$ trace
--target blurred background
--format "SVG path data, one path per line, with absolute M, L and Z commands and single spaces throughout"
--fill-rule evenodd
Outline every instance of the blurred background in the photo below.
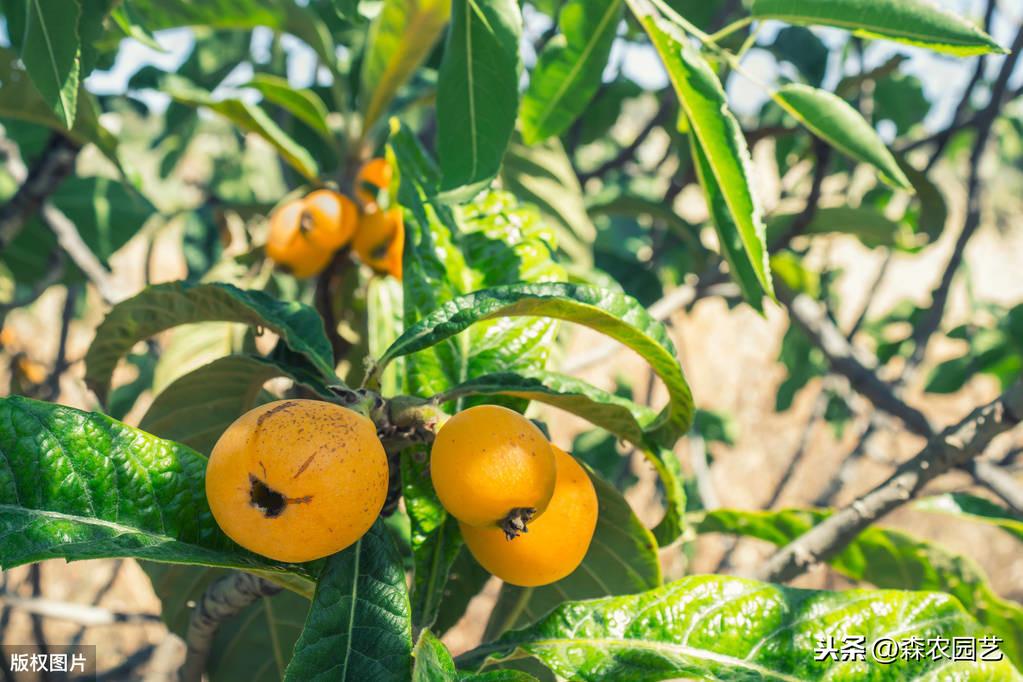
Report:
M 101 104 L 100 122 L 117 137 L 119 156 L 147 203 L 110 188 L 116 169 L 97 147 L 86 147 L 77 159 L 77 178 L 60 207 L 80 224 L 94 225 L 108 275 L 104 293 L 81 277 L 27 290 L 55 247 L 45 241 L 13 243 L 0 256 L 0 391 L 54 400 L 90 411 L 99 407 L 83 382 L 82 359 L 106 308 L 102 297 L 125 299 L 149 283 L 201 278 L 231 281 L 243 273 L 285 297 L 303 295 L 295 280 L 247 258 L 261 238 L 267 214 L 297 183 L 263 137 L 243 133 L 219 115 L 174 101 L 166 92 L 176 77 L 208 88 L 213 98 L 265 103 L 264 94 L 250 85 L 257 74 L 281 74 L 293 87 L 329 91 L 332 78 L 305 41 L 263 27 L 250 31 L 177 28 L 122 39 L 84 83 Z M 829 375 L 822 355 L 790 330 L 785 309 L 770 303 L 763 317 L 742 303 L 729 285 L 720 285 L 674 308 L 667 320 L 701 413 L 694 434 L 680 442 L 676 452 L 691 480 L 691 507 L 757 509 L 840 505 L 879 482 L 923 443 L 874 409 L 842 380 Z M 701 267 L 668 218 L 648 208 L 632 216 L 612 200 L 628 192 L 668 209 L 686 227 L 706 224 L 706 208 L 697 185 L 680 181 L 679 140 L 662 96 L 668 81 L 655 53 L 623 30 L 604 76 L 605 85 L 567 142 L 594 233 L 590 264 L 573 265 L 612 277 L 648 306 L 676 289 Z M 942 201 L 918 206 L 885 191 L 851 166 L 836 164 L 819 189 L 822 205 L 876 206 L 883 220 L 824 225 L 810 238 L 796 238 L 800 276 L 808 276 L 840 326 L 882 358 L 881 376 L 895 381 L 904 367 L 912 318 L 928 305 L 964 224 L 971 138 L 968 131 L 945 140 L 929 175 Z M 902 395 L 937 424 L 951 424 L 996 395 L 1023 369 L 1023 282 L 1023 107 L 1015 100 L 1007 105 L 982 160 L 982 225 L 968 244 L 941 328 L 950 334 L 936 336 Z M 1003 58 L 957 59 L 881 42 L 864 43 L 838 31 L 785 27 L 768 22 L 743 60 L 750 74 L 763 81 L 803 80 L 834 90 L 858 74 L 871 73 L 868 111 L 884 139 L 920 166 L 930 162 L 933 137 L 984 104 Z M 56 561 L 6 571 L 0 578 L 0 642 L 97 643 L 101 679 L 171 679 L 182 645 L 168 636 L 150 577 L 132 559 L 67 563 Z M 234 325 L 209 323 L 176 329 L 138 347 L 114 378 L 120 391 L 113 415 L 137 425 L 156 390 L 237 346 L 244 331 Z M 995 528 L 907 507 L 884 521 L 977 561 L 1001 596 L 1023 601 L 1023 553 L 1017 540 Z M 546 420 L 555 442 L 583 458 L 619 486 L 645 523 L 656 523 L 662 509 L 655 475 L 641 456 L 557 410 L 533 408 L 531 415 Z M 656 407 L 665 399 L 645 364 L 630 352 L 606 347 L 597 334 L 566 328 L 554 366 Z M 769 214 L 784 214 L 805 197 L 810 177 L 809 136 L 751 136 L 759 195 Z M 667 579 L 694 572 L 746 573 L 770 552 L 765 542 L 693 534 L 661 553 Z M 942 0 L 950 10 L 983 23 L 987 15 L 993 37 L 1008 46 L 1023 22 L 1023 5 L 1005 0 L 988 13 L 988 0 Z M 764 95 L 740 74 L 728 79 L 728 94 L 747 131 L 762 131 L 780 122 Z M 493 583 L 444 638 L 456 654 L 478 641 L 497 590 Z M 523 52 L 529 65 L 550 25 L 549 14 L 527 7 Z M 991 456 L 1017 477 L 1023 466 L 1023 436 L 998 440 Z M 841 588 L 854 584 L 820 566 L 797 580 L 799 586 Z M 336 52 L 352 71 L 367 24 L 344 27 L 352 42 Z M 0 104 L 0 127 L 31 140 L 29 125 L 9 114 L 19 102 Z M 0 169 L 0 200 L 14 193 L 17 158 L 7 153 Z M 970 486 L 966 473 L 938 478 L 932 493 Z M 237 624 L 238 656 L 246 649 L 248 623 Z M 922 237 L 920 211 L 940 224 Z M 700 2 L 670 3 L 696 16 Z M 1010 92 L 1023 86 L 1022 68 L 1009 81 Z M 272 609 L 261 609 L 245 617 L 273 620 Z M 360 4 L 367 21 L 378 3 Z M 964 110 L 961 96 L 977 80 Z M 913 234 L 903 240 L 891 234 L 904 228 Z M 10 45 L 0 25 L 0 46 Z M 33 153 L 23 142 L 20 159 Z

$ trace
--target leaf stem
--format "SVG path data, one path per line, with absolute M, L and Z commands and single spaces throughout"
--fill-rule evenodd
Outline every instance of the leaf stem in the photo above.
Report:
M 752 16 L 747 16 L 733 22 L 716 32 L 708 36 L 710 42 L 718 43 L 725 38 L 737 32 L 750 25 L 753 21 Z
M 700 29 L 673 9 L 663 0 L 650 0 L 662 13 L 664 17 L 700 42 L 702 46 L 723 60 L 729 67 L 760 88 L 770 95 L 774 94 L 774 89 L 744 69 L 738 56 L 721 47 L 714 41 L 713 37 Z

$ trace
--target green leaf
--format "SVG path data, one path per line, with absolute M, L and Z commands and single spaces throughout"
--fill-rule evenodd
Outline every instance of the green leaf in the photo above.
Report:
M 453 0 L 452 20 L 439 73 L 437 96 L 438 148 L 442 174 L 440 189 L 453 198 L 469 198 L 491 182 L 496 174 L 513 130 L 518 106 L 518 83 L 521 64 L 519 49 L 522 21 L 518 4 L 515 0 Z
M 81 8 L 78 0 L 26 0 L 24 34 L 15 42 L 19 47 L 20 57 L 40 94 L 65 128 L 71 128 L 76 119 L 76 113 L 80 71 L 80 45 L 78 25 Z
M 286 671 L 285 680 L 296 682 L 386 680 L 409 679 L 411 672 L 411 653 L 412 649 L 409 602 L 401 559 L 382 521 L 378 522 L 354 545 L 328 559 L 318 582 L 312 605 L 301 636 L 296 644 L 293 658 Z
M 563 279 L 564 271 L 552 258 L 554 236 L 535 209 L 520 206 L 511 194 L 492 192 L 457 210 L 439 201 L 434 195 L 438 173 L 407 129 L 398 127 L 392 132 L 390 149 L 400 176 L 399 200 L 406 209 L 405 222 L 406 231 L 403 286 L 405 328 L 461 294 L 487 287 L 515 282 L 537 282 Z M 466 334 L 419 353 L 407 363 L 406 391 L 415 395 L 431 395 L 447 390 L 472 376 L 503 369 L 544 368 L 551 349 L 558 323 L 543 319 L 499 320 L 479 325 Z
M 459 662 L 472 665 L 524 655 L 536 656 L 562 678 L 591 680 L 642 681 L 679 677 L 712 680 L 782 680 L 786 682 L 877 679 L 923 679 L 929 672 L 939 679 L 954 665 L 959 679 L 1022 679 L 1007 660 L 996 662 L 940 662 L 927 657 L 882 664 L 868 656 L 864 662 L 816 661 L 814 651 L 821 639 L 830 636 L 839 642 L 856 635 L 864 636 L 868 653 L 876 639 L 911 633 L 919 638 L 983 635 L 983 631 L 954 598 L 938 593 L 852 590 L 834 593 L 789 588 L 726 576 L 692 576 L 644 593 L 579 602 L 567 601 L 531 627 L 509 633 L 458 658 Z
M 277 33 L 290 33 L 307 43 L 316 53 L 322 63 L 336 75 L 337 67 L 333 41 L 326 26 L 317 16 L 313 8 L 300 6 L 289 0 L 209 0 L 202 2 L 168 2 L 164 0 L 132 0 L 132 7 L 139 22 L 151 31 L 182 27 L 195 27 L 247 31 L 258 27 L 268 28 Z
M 514 137 L 505 154 L 500 176 L 504 187 L 521 199 L 537 206 L 545 217 L 550 219 L 557 232 L 558 246 L 572 258 L 573 262 L 583 265 L 592 264 L 592 244 L 596 237 L 596 229 L 588 214 L 582 190 L 571 162 L 558 138 L 552 138 L 541 144 L 526 146 Z
M 975 358 L 968 354 L 945 361 L 932 368 L 928 376 L 924 390 L 929 393 L 947 394 L 954 393 L 962 388 L 965 384 L 976 372 Z
M 1001 648 L 1018 666 L 1023 660 L 1023 608 L 1014 602 L 1003 599 L 992 589 L 983 572 L 970 558 L 952 553 L 937 545 L 896 530 L 871 527 L 864 531 L 828 563 L 837 571 L 852 579 L 870 582 L 878 587 L 947 592 L 958 600 L 979 622 L 1004 640 Z M 787 544 L 826 518 L 830 512 L 809 510 L 787 510 L 760 512 L 718 509 L 707 513 L 702 520 L 691 519 L 692 525 L 700 532 L 717 532 L 734 533 L 761 539 L 779 546 Z
M 468 396 L 483 395 L 505 395 L 545 403 L 564 410 L 582 418 L 618 437 L 640 447 L 644 447 L 645 439 L 644 426 L 655 421 L 657 414 L 654 410 L 598 388 L 580 379 L 552 372 L 539 370 L 526 370 L 518 373 L 502 372 L 475 377 L 442 394 L 440 401 L 444 402 Z
M 692 418 L 693 405 L 690 390 L 676 358 L 676 351 L 663 326 L 631 297 L 586 286 L 563 283 L 543 283 L 498 286 L 451 300 L 407 329 L 379 360 L 378 372 L 392 360 L 433 346 L 453 337 L 478 322 L 508 317 L 546 317 L 578 323 L 614 338 L 636 352 L 648 362 L 667 387 L 670 402 L 646 431 L 658 442 L 670 445 L 687 430 Z
M 70 126 L 62 117 L 58 116 L 37 89 L 29 75 L 18 61 L 17 53 L 9 49 L 0 48 L 0 116 L 9 117 L 42 125 L 61 132 L 80 144 L 94 143 L 115 164 L 119 163 L 117 155 L 117 139 L 100 124 L 98 111 L 94 98 L 81 87 L 76 97 L 75 118 Z
M 536 678 L 524 672 L 512 670 L 503 670 L 480 673 L 461 673 L 456 670 L 454 661 L 445 645 L 428 629 L 422 632 L 413 652 L 415 662 L 412 674 L 412 682 L 535 682 Z
M 858 36 L 874 39 L 888 39 L 912 45 L 923 46 L 935 51 L 960 56 L 1007 52 L 993 38 L 959 17 L 925 0 L 754 0 L 751 11 L 752 16 L 757 19 L 774 19 L 794 24 L 829 26 L 849 30 Z
M 108 178 L 96 177 L 70 177 L 60 184 L 51 196 L 51 200 L 76 226 L 84 242 L 103 264 L 107 264 L 111 256 L 140 231 L 147 221 L 155 212 L 155 208 L 131 186 Z M 53 233 L 37 217 L 30 220 L 28 224 L 8 246 L 0 257 L 19 280 L 34 281 L 49 269 L 51 255 L 58 247 Z M 73 265 L 65 279 L 72 282 L 84 280 L 84 276 Z
M 314 389 L 323 397 L 333 397 L 323 384 L 310 386 L 301 380 L 302 374 L 272 360 L 246 355 L 230 355 L 207 364 L 179 378 L 158 394 L 140 423 L 140 428 L 155 435 L 182 443 L 202 453 L 209 453 L 219 437 L 237 418 L 257 405 L 277 399 L 263 389 L 263 385 L 271 379 L 285 376 Z
M 129 557 L 166 562 L 235 568 L 254 572 L 304 591 L 311 591 L 311 579 L 304 566 L 276 563 L 241 549 L 222 533 L 213 518 L 204 495 L 205 458 L 181 444 L 165 441 L 101 415 L 15 396 L 0 399 L 0 528 L 0 561 L 3 569 L 53 558 L 73 560 L 115 557 Z
M 764 295 L 773 292 L 773 280 L 769 291 L 764 287 L 742 239 L 740 227 L 736 223 L 728 208 L 724 193 L 714 176 L 708 158 L 693 135 L 689 135 L 690 149 L 699 180 L 703 189 L 711 219 L 718 237 L 720 252 L 728 264 L 731 277 L 738 285 L 745 301 L 757 312 L 764 314 L 763 300 Z M 767 274 L 770 275 L 770 261 L 768 260 Z M 769 258 L 766 248 L 763 253 Z M 766 240 L 766 226 L 764 230 Z
M 462 618 L 471 600 L 484 589 L 491 576 L 474 558 L 464 545 L 449 568 L 446 582 L 444 586 L 437 616 L 431 628 L 438 634 L 442 634 L 452 627 Z
M 450 0 L 385 0 L 370 28 L 360 79 L 361 110 L 363 117 L 364 136 L 383 115 L 399 89 L 408 81 L 428 55 L 449 20 L 452 6 Z
M 403 308 L 401 283 L 392 278 L 375 277 L 367 284 L 367 310 L 368 352 L 371 357 L 378 357 L 401 334 Z M 399 362 L 389 367 L 382 377 L 381 386 L 381 394 L 385 396 L 394 396 L 402 391 L 404 370 Z
M 559 34 L 546 43 L 539 55 L 521 104 L 520 114 L 523 136 L 527 144 L 533 144 L 549 137 L 561 135 L 585 109 L 601 84 L 601 79 L 623 12 L 623 0 L 570 0 L 562 5 L 558 17 Z
M 321 98 L 310 90 L 293 88 L 286 79 L 269 74 L 256 73 L 250 81 L 239 87 L 256 89 L 267 100 L 281 107 L 307 125 L 329 143 L 334 144 L 334 138 L 327 122 L 328 111 Z
M 139 24 L 129 4 L 124 3 L 114 8 L 110 17 L 126 36 L 134 39 L 145 46 L 158 52 L 166 54 L 167 52 L 147 29 Z
M 156 360 L 155 354 L 149 352 L 147 347 L 147 352 L 130 354 L 126 359 L 128 363 L 136 367 L 136 378 L 130 382 L 119 386 L 111 392 L 108 402 L 107 415 L 119 420 L 123 420 L 125 416 L 133 407 L 141 395 L 152 387 L 155 372 Z
M 661 574 L 655 539 L 635 515 L 627 502 L 612 485 L 588 471 L 597 492 L 599 512 L 597 524 L 590 547 L 580 566 L 572 574 L 550 585 L 526 588 L 504 584 L 492 612 L 483 639 L 489 641 L 510 629 L 522 627 L 536 620 L 564 601 L 638 593 L 661 585 Z
M 646 31 L 665 66 L 689 125 L 695 158 L 701 157 L 697 167 L 719 234 L 736 232 L 760 290 L 773 298 L 773 291 L 760 206 L 753 190 L 750 154 L 738 123 L 728 107 L 724 91 L 716 75 L 701 55 L 678 33 L 676 28 L 658 15 L 648 0 L 629 0 L 630 6 Z M 729 262 L 734 271 L 739 270 L 737 279 L 751 305 L 761 311 L 759 296 L 745 274 L 736 253 Z M 721 239 L 726 258 L 733 249 L 735 236 L 728 233 Z
M 244 324 L 221 322 L 203 322 L 178 326 L 168 331 L 154 370 L 153 391 L 157 395 L 177 379 L 215 360 L 244 350 L 244 342 L 248 327 Z
M 402 453 L 401 462 L 402 489 L 410 521 L 414 571 L 412 595 L 412 623 L 417 628 L 430 627 L 435 621 L 442 602 L 443 592 L 450 568 L 462 546 L 462 540 L 456 520 L 449 516 L 437 498 L 430 479 L 428 468 L 429 454 L 425 449 L 409 448 Z
M 820 86 L 827 74 L 830 54 L 829 49 L 820 38 L 808 29 L 797 26 L 786 26 L 778 32 L 768 49 L 780 60 L 784 60 L 792 64 L 809 83 L 815 86 Z
M 773 93 L 773 99 L 810 131 L 838 150 L 854 159 L 874 166 L 881 174 L 884 180 L 898 188 L 911 189 L 911 185 L 898 163 L 874 129 L 857 110 L 835 94 L 816 88 L 800 84 L 792 83 L 783 86 Z
M 905 157 L 900 155 L 896 159 L 905 175 L 913 186 L 915 195 L 915 201 L 918 207 L 915 213 L 915 231 L 924 236 L 927 242 L 936 240 L 942 233 L 948 218 L 948 207 L 941 189 L 924 173 L 912 166 Z
M 180 324 L 211 321 L 238 322 L 259 328 L 264 327 L 280 335 L 283 342 L 308 361 L 324 380 L 336 386 L 331 348 L 323 328 L 322 320 L 314 310 L 300 303 L 278 301 L 259 291 L 246 291 L 225 283 L 194 284 L 174 282 L 148 287 L 136 296 L 114 306 L 97 329 L 96 336 L 85 357 L 87 385 L 105 402 L 110 386 L 111 376 L 119 360 L 139 341 Z
M 944 513 L 966 519 L 990 524 L 1000 528 L 1023 542 L 1023 519 L 1009 510 L 986 499 L 966 493 L 949 493 L 940 495 L 924 498 L 913 504 L 917 508 L 927 511 Z
M 279 682 L 301 631 L 310 603 L 308 598 L 287 590 L 271 597 L 261 597 L 233 617 L 222 622 L 214 635 L 207 670 L 210 682 L 230 682 L 241 679 L 251 682 Z M 188 605 L 198 602 L 210 584 L 231 571 L 203 567 L 141 562 L 142 568 L 150 578 L 154 592 L 161 602 L 162 616 L 169 630 L 184 639 L 193 609 Z
M 183 83 L 180 79 L 168 79 L 166 91 L 176 102 L 195 107 L 205 107 L 221 115 L 243 130 L 258 135 L 275 148 L 282 158 L 307 179 L 316 183 L 319 170 L 311 154 L 280 128 L 262 108 L 245 100 L 232 98 L 215 101 L 206 91 L 191 85 Z

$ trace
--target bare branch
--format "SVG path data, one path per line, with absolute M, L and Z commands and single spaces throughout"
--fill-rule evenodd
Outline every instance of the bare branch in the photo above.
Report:
M 996 79 L 988 105 L 978 116 L 977 133 L 969 159 L 969 176 L 967 182 L 967 213 L 964 225 L 939 283 L 932 293 L 931 304 L 923 320 L 913 331 L 913 349 L 900 383 L 904 383 L 922 361 L 929 341 L 941 324 L 954 278 L 962 262 L 967 244 L 981 224 L 982 213 L 981 190 L 981 161 L 991 135 L 993 125 L 1005 103 L 1007 86 L 1023 49 L 1023 27 L 1021 27 Z
M 637 152 L 656 128 L 664 123 L 670 111 L 671 93 L 666 93 L 661 97 L 657 112 L 638 133 L 631 143 L 621 148 L 615 156 L 591 171 L 580 173 L 578 177 L 580 184 L 585 184 L 587 180 L 602 176 L 611 171 L 622 167 L 634 159 Z
M 813 153 L 816 159 L 809 192 L 803 211 L 795 217 L 784 233 L 774 240 L 768 247 L 773 252 L 786 247 L 792 239 L 802 234 L 810 225 L 818 210 L 824 180 L 826 179 L 832 153 L 832 148 L 820 139 L 815 138 L 813 142 Z
M 54 233 L 61 248 L 96 288 L 104 302 L 112 304 L 120 298 L 110 278 L 111 274 L 83 240 L 73 222 L 51 203 L 45 203 L 42 208 L 42 218 Z
M 704 509 L 713 510 L 720 507 L 720 502 L 715 489 L 707 456 L 706 443 L 703 437 L 695 429 L 688 435 L 690 467 L 692 467 L 698 490 Z
M 13 197 L 0 208 L 0 253 L 4 250 L 20 232 L 28 220 L 60 184 L 73 170 L 79 146 L 65 136 L 55 133 Z
M 63 253 L 59 251 L 54 251 L 49 255 L 47 269 L 40 280 L 34 284 L 30 293 L 0 306 L 0 323 L 11 310 L 31 305 L 52 285 L 57 283 L 64 277 L 66 259 Z
M 160 614 L 115 612 L 105 608 L 84 604 L 56 601 L 43 598 L 27 598 L 8 593 L 0 593 L 0 603 L 12 609 L 37 616 L 62 620 L 89 627 L 127 623 L 152 622 L 161 622 Z
M 998 496 L 1002 500 L 1018 515 L 1023 515 L 1023 492 L 1015 478 L 995 463 L 985 460 L 976 460 L 970 462 L 967 469 L 976 481 Z
M 933 138 L 935 146 L 923 171 L 928 172 L 940 158 L 955 131 L 956 124 L 962 121 L 971 107 L 971 99 L 984 74 L 987 63 L 986 55 L 980 55 L 977 60 L 974 71 L 964 90 L 953 114 L 950 124 Z M 997 4 L 997 0 L 987 0 L 983 23 L 984 31 L 990 33 L 993 15 Z
M 825 355 L 833 371 L 846 377 L 854 389 L 872 402 L 874 406 L 900 419 L 914 433 L 928 437 L 934 432 L 926 415 L 899 399 L 892 386 L 879 378 L 876 373 L 876 360 L 854 347 L 828 317 L 823 307 L 815 300 L 804 294 L 794 294 L 783 287 L 778 287 L 778 298 L 786 305 L 792 321 L 810 337 Z
M 181 682 L 200 682 L 217 630 L 223 622 L 236 615 L 258 599 L 275 595 L 281 591 L 281 587 L 265 579 L 248 573 L 238 571 L 222 577 L 211 584 L 193 610 L 186 635 L 187 653 L 181 672 Z
M 57 352 L 52 369 L 45 382 L 46 400 L 54 401 L 59 397 L 60 389 L 60 379 L 69 366 L 67 359 L 67 343 L 77 297 L 77 286 L 71 284 L 67 289 L 64 304 L 62 310 Z
M 965 419 L 931 439 L 918 454 L 898 468 L 892 476 L 879 486 L 838 511 L 770 557 L 757 573 L 757 579 L 774 582 L 787 581 L 799 575 L 818 562 L 825 561 L 839 552 L 862 531 L 874 522 L 919 494 L 927 483 L 953 468 L 966 466 L 984 450 L 994 437 L 1018 425 L 1023 410 L 1023 382 L 1019 382 L 994 401 L 976 410 Z

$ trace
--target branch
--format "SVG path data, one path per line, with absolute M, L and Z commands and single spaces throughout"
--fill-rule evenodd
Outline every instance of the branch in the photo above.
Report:
M 37 616 L 58 619 L 89 627 L 124 623 L 161 622 L 160 614 L 116 612 L 105 608 L 84 604 L 56 601 L 43 598 L 28 598 L 9 593 L 0 593 L 0 604 L 21 612 Z
M 54 251 L 49 255 L 47 269 L 40 280 L 33 284 L 31 292 L 8 303 L 0 305 L 0 324 L 8 313 L 15 309 L 31 305 L 52 285 L 57 283 L 63 279 L 65 272 L 65 255 L 59 251 Z
M 906 383 L 923 360 L 928 343 L 941 324 L 954 278 L 963 260 L 967 244 L 981 224 L 982 214 L 981 187 L 981 161 L 991 135 L 993 125 L 1005 103 L 1007 86 L 1023 49 L 1023 27 L 1020 27 L 1012 46 L 1012 52 L 1006 59 L 993 86 L 989 103 L 977 117 L 977 135 L 972 148 L 969 160 L 970 169 L 967 184 L 967 213 L 964 225 L 938 285 L 932 292 L 931 303 L 922 321 L 912 332 L 913 349 L 899 380 L 900 384 Z
M 801 574 L 816 563 L 825 561 L 838 553 L 862 531 L 874 522 L 917 495 L 928 482 L 953 468 L 966 466 L 985 449 L 993 438 L 1017 425 L 1023 412 L 1023 382 L 1019 382 L 994 401 L 977 409 L 964 420 L 931 439 L 919 453 L 897 469 L 891 477 L 879 486 L 838 511 L 770 557 L 757 573 L 757 579 L 772 582 L 787 581 Z
M 200 682 L 217 630 L 223 622 L 238 614 L 248 606 L 261 598 L 273 596 L 281 591 L 281 587 L 267 580 L 249 573 L 237 571 L 216 580 L 209 586 L 192 612 L 186 636 L 187 654 L 181 669 L 181 682 Z
M 876 373 L 876 361 L 853 346 L 836 326 L 829 319 L 823 306 L 805 294 L 795 295 L 784 287 L 778 286 L 777 291 L 778 299 L 787 307 L 791 319 L 823 352 L 833 371 L 846 377 L 854 389 L 873 403 L 875 407 L 900 419 L 912 432 L 929 438 L 933 432 L 932 426 L 924 414 L 906 403 L 897 396 L 894 387 L 879 378 Z
M 966 468 L 977 482 L 995 494 L 1003 501 L 1018 515 L 1023 516 L 1023 492 L 1015 478 L 1001 467 L 992 462 L 984 460 L 970 461 Z
M 4 251 L 20 232 L 28 220 L 61 183 L 72 172 L 79 149 L 78 145 L 66 137 L 55 132 L 13 197 L 0 208 L 0 252 Z
M 60 395 L 60 379 L 69 366 L 67 359 L 67 344 L 70 328 L 70 324 L 74 315 L 75 307 L 77 300 L 77 286 L 69 285 L 66 289 L 66 294 L 61 316 L 61 323 L 58 341 L 58 348 L 53 367 L 45 382 L 45 388 L 47 392 L 46 400 L 55 401 Z
M 788 246 L 792 239 L 802 234 L 810 226 L 818 210 L 822 191 L 823 183 L 826 178 L 832 152 L 832 148 L 827 144 L 818 138 L 814 138 L 812 147 L 816 162 L 812 176 L 811 185 L 803 211 L 795 217 L 787 229 L 768 247 L 772 253 Z
M 845 486 L 851 477 L 856 465 L 862 457 L 869 441 L 879 427 L 878 413 L 874 413 L 866 426 L 862 429 L 855 445 L 842 460 L 838 469 L 827 482 L 813 502 L 814 507 L 826 507 L 831 506 L 832 500 Z
M 665 121 L 668 115 L 671 100 L 670 95 L 666 93 L 661 98 L 658 110 L 645 126 L 636 136 L 632 142 L 619 150 L 618 154 L 591 171 L 579 173 L 578 178 L 581 185 L 592 178 L 600 177 L 614 169 L 620 168 L 633 159 L 636 153 L 654 130 Z
M 963 92 L 954 112 L 949 126 L 932 138 L 935 146 L 923 171 L 928 172 L 940 158 L 955 131 L 956 124 L 964 118 L 966 113 L 970 108 L 972 97 L 983 76 L 987 63 L 986 55 L 980 55 L 977 60 L 974 72 Z M 987 0 L 983 23 L 983 30 L 990 34 L 993 15 L 997 4 L 997 0 Z
M 45 203 L 42 208 L 42 217 L 45 224 L 53 231 L 61 248 L 94 286 L 105 303 L 112 304 L 120 298 L 111 279 L 111 274 L 83 240 L 73 222 L 62 212 L 50 203 Z

